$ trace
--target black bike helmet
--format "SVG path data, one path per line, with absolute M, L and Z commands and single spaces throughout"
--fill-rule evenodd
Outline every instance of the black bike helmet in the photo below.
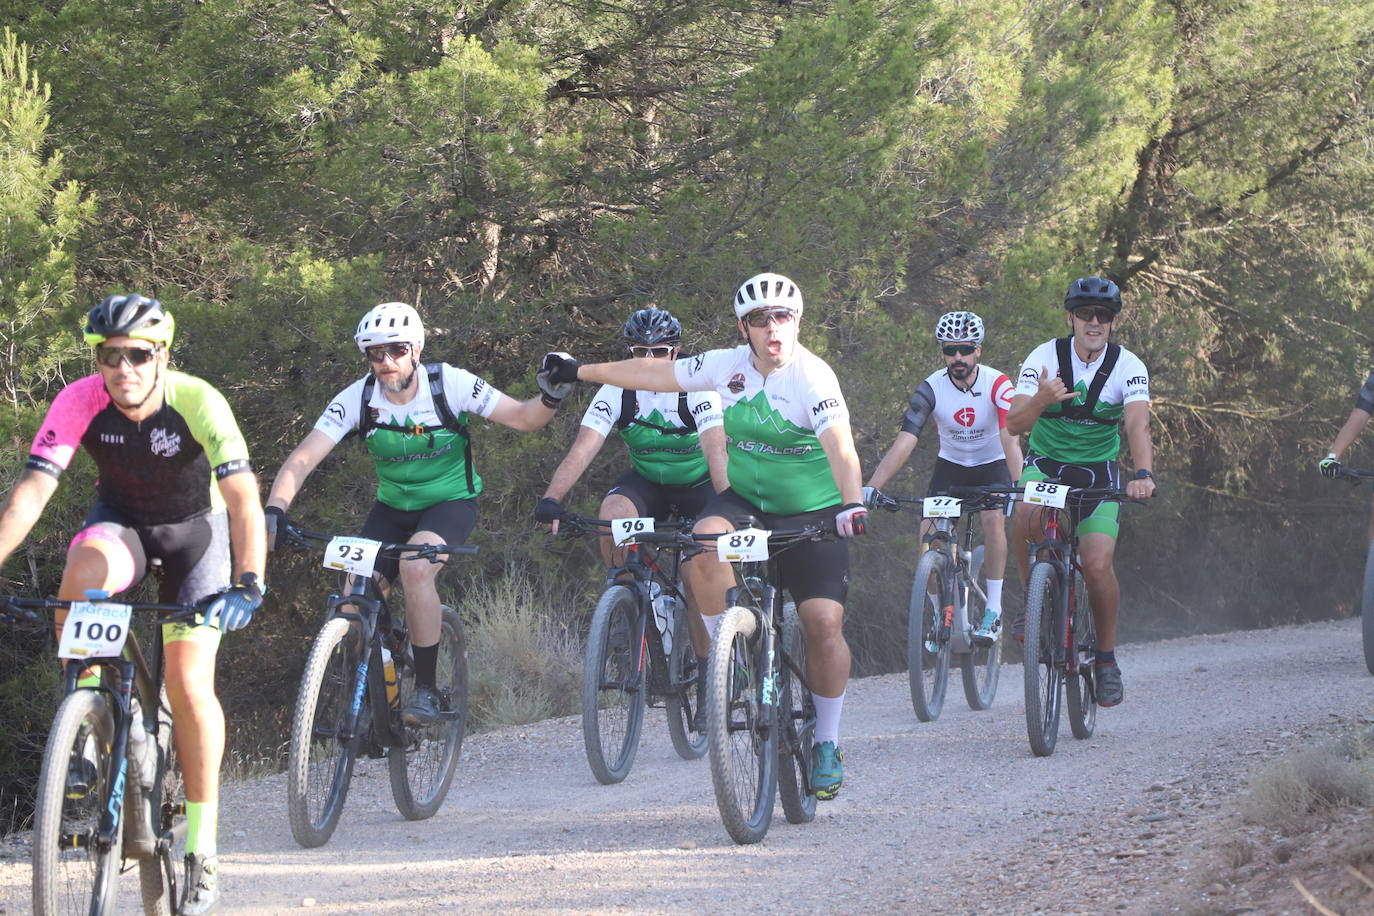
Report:
M 1120 291 L 1116 283 L 1104 278 L 1091 277 L 1074 280 L 1070 285 L 1065 297 L 1064 306 L 1067 311 L 1084 306 L 1103 306 L 1108 308 L 1115 314 L 1120 312 L 1122 305 Z
M 83 331 L 84 340 L 91 346 L 98 346 L 111 337 L 125 336 L 147 340 L 167 346 L 171 344 L 175 328 L 173 317 L 158 300 L 135 294 L 108 296 L 90 310 Z
M 653 307 L 635 311 L 623 326 L 622 335 L 629 345 L 658 346 L 664 345 L 677 346 L 681 343 L 681 324 L 668 311 Z

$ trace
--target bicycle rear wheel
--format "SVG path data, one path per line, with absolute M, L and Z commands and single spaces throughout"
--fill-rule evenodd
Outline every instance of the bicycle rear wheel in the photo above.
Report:
M 172 717 L 164 689 L 159 707 L 159 726 L 156 743 L 158 758 L 158 775 L 154 789 L 148 796 L 154 827 L 160 837 L 169 837 L 168 848 L 138 861 L 138 871 L 145 916 L 173 916 L 177 908 L 173 881 L 169 880 L 167 868 L 177 863 L 176 851 L 169 841 L 176 839 L 177 825 L 184 822 L 184 787 L 175 752 Z
M 469 712 L 469 686 L 465 632 L 460 616 L 448 606 L 441 606 L 441 626 L 435 685 L 440 701 L 440 719 L 432 725 L 420 727 L 402 726 L 396 709 L 392 728 L 404 734 L 404 746 L 391 746 L 387 753 L 393 797 L 400 813 L 408 820 L 427 819 L 437 812 L 449 790 L 458 764 Z M 403 708 L 415 690 L 413 661 L 407 648 L 397 661 L 397 677 L 400 694 L 399 708 Z
M 705 731 L 698 732 L 693 730 L 696 713 L 697 681 L 706 677 L 706 672 L 698 669 L 698 662 L 690 638 L 687 616 L 690 612 L 682 606 L 675 618 L 672 646 L 668 659 L 668 679 L 670 686 L 665 701 L 669 733 L 675 750 L 682 759 L 691 760 L 701 758 L 706 753 L 707 739 Z
M 1074 583 L 1076 606 L 1073 622 L 1073 642 L 1076 655 L 1076 674 L 1066 679 L 1066 697 L 1070 723 L 1073 736 L 1080 740 L 1090 738 L 1094 733 L 1097 708 L 1093 675 L 1096 652 L 1095 626 L 1086 587 L 1081 574 L 1074 572 Z
M 785 665 L 780 667 L 781 695 L 780 714 L 783 718 L 778 750 L 779 758 L 778 775 L 779 795 L 787 821 L 795 824 L 811 822 L 815 815 L 817 798 L 811 788 L 811 757 L 816 720 L 815 704 L 810 690 Z M 785 653 L 801 672 L 807 672 L 805 632 L 794 602 L 787 602 L 783 608 L 783 644 Z
M 999 677 L 1002 647 L 1002 630 L 999 628 L 993 645 L 988 647 L 973 646 L 970 652 L 962 657 L 961 675 L 966 699 L 971 709 L 981 711 L 989 709 L 995 698 Z M 970 589 L 967 618 L 975 627 L 979 625 L 985 609 L 985 602 L 974 589 Z M 969 571 L 971 580 L 978 582 L 984 556 L 984 546 L 980 545 L 974 549 Z M 986 580 L 981 584 L 986 591 Z
M 617 784 L 628 775 L 637 752 L 646 703 L 647 659 L 641 651 L 645 647 L 633 645 L 640 614 L 638 596 L 633 589 L 614 584 L 603 593 L 593 615 L 585 651 L 582 694 L 582 726 L 587 760 L 595 778 L 603 785 Z
M 708 703 L 708 733 L 712 778 L 717 805 L 727 832 L 739 844 L 757 843 L 766 835 L 771 821 L 777 787 L 777 728 L 766 728 L 763 722 L 765 670 L 761 650 L 763 640 L 754 611 L 734 606 L 723 614 L 712 649 Z
M 302 675 L 290 737 L 288 777 L 288 814 L 293 838 L 305 848 L 317 847 L 328 841 L 336 827 L 348 793 L 359 735 L 344 740 L 362 648 L 360 634 L 345 618 L 329 619 L 315 640 Z
M 1372 543 L 1367 554 L 1363 585 L 1361 615 L 1362 619 L 1362 639 L 1364 655 L 1368 672 L 1374 675 L 1374 543 Z
M 941 609 L 952 600 L 948 558 L 938 550 L 928 550 L 921 557 L 912 585 L 908 622 L 907 655 L 911 700 L 917 718 L 923 722 L 935 721 L 942 710 L 947 688 L 951 648 Z M 934 605 L 931 600 L 931 594 L 937 596 Z
M 1027 590 L 1023 671 L 1025 698 L 1025 712 L 1030 745 L 1036 756 L 1047 756 L 1053 753 L 1056 744 L 1060 712 L 1060 686 L 1063 676 L 1054 658 L 1057 641 L 1062 641 L 1063 635 L 1059 625 L 1062 596 L 1058 570 L 1049 562 L 1038 562 L 1032 569 Z
M 114 721 L 106 698 L 95 690 L 79 689 L 66 696 L 56 714 L 43 757 L 37 793 L 32 859 L 33 863 L 32 904 L 36 915 L 114 913 L 122 850 L 122 829 L 117 829 L 111 847 L 103 852 L 96 849 L 95 838 L 99 821 L 114 788 L 108 783 L 111 743 L 114 737 Z

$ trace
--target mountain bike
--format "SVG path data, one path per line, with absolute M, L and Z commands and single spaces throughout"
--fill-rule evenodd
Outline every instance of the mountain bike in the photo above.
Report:
M 998 684 L 1003 639 L 1000 629 L 991 646 L 975 646 L 972 637 L 983 616 L 988 597 L 980 580 L 984 550 L 983 545 L 973 546 L 972 514 L 987 510 L 1004 510 L 1008 500 L 1021 492 L 1019 487 L 988 485 L 983 486 L 951 486 L 947 493 L 926 498 L 884 497 L 880 507 L 896 511 L 903 505 L 918 505 L 933 527 L 921 540 L 927 546 L 918 563 L 911 590 L 908 620 L 907 653 L 910 693 L 913 710 L 922 723 L 938 719 L 945 701 L 950 665 L 956 662 L 961 670 L 966 702 L 975 711 L 990 709 Z
M 776 565 L 767 561 L 782 551 L 804 542 L 836 537 L 834 531 L 815 526 L 769 532 L 750 527 L 718 535 L 696 535 L 701 540 L 714 538 L 719 559 L 739 564 L 739 584 L 727 592 L 727 605 L 712 645 L 707 698 L 708 738 L 712 778 L 717 806 L 729 836 L 740 845 L 760 842 L 769 830 L 777 796 L 790 823 L 805 823 L 813 820 L 817 798 L 811 788 L 811 756 L 816 720 L 812 691 L 807 683 L 805 634 L 794 603 L 784 601 Z
M 57 654 L 64 659 L 64 699 L 57 710 L 43 756 L 37 792 L 32 858 L 33 868 L 32 901 L 34 914 L 106 914 L 115 912 L 118 880 L 125 861 L 136 862 L 145 913 L 169 916 L 179 908 L 173 848 L 185 838 L 185 800 L 175 758 L 171 710 L 165 694 L 162 624 L 191 621 L 204 606 L 115 601 L 96 591 L 86 601 L 0 598 L 0 615 L 10 622 L 48 622 L 36 610 L 68 609 Z M 151 659 L 143 650 L 132 626 L 135 614 L 156 615 Z M 100 685 L 83 687 L 78 680 L 85 669 L 99 665 Z
M 1363 580 L 1361 610 L 1363 651 L 1367 669 L 1370 674 L 1374 674 L 1374 542 L 1370 543 L 1367 553 Z M 1356 469 L 1342 468 L 1338 473 L 1338 477 L 1350 479 L 1353 483 L 1365 479 L 1374 479 L 1374 472 Z
M 587 759 L 596 780 L 605 785 L 618 783 L 627 777 L 637 752 L 646 705 L 664 705 L 672 744 L 681 758 L 698 759 L 706 752 L 706 734 L 695 730 L 696 685 L 701 675 L 688 631 L 688 610 L 679 575 L 684 550 L 675 533 L 691 526 L 691 521 L 658 522 L 644 517 L 600 521 L 566 512 L 560 519 L 560 530 L 572 535 L 610 533 L 626 551 L 624 564 L 607 571 L 607 585 L 592 617 L 585 649 L 582 694 L 582 726 Z
M 476 555 L 478 547 L 465 545 L 390 544 L 364 538 L 328 535 L 287 524 L 287 537 L 297 544 L 324 545 L 324 566 L 345 573 L 343 594 L 331 594 L 326 603 L 326 621 L 313 643 L 301 679 L 290 737 L 287 790 L 289 819 L 293 836 L 302 847 L 317 847 L 328 841 L 338 824 L 357 757 L 387 758 L 393 798 L 401 814 L 410 821 L 428 818 L 440 808 L 455 774 L 468 717 L 468 674 L 465 635 L 461 620 L 454 610 L 443 605 L 435 684 L 441 711 L 435 724 L 421 727 L 405 725 L 400 712 L 415 690 L 415 668 L 403 608 L 391 608 L 371 574 L 378 556 L 402 556 L 402 562 L 438 561 L 445 555 Z
M 1126 490 L 1119 488 L 1075 488 L 1050 480 L 1029 482 L 1024 486 L 1023 501 L 1042 508 L 1045 540 L 1030 545 L 1030 556 L 1035 558 L 1029 574 L 1026 596 L 1023 673 L 1025 694 L 1025 713 L 1030 745 L 1036 756 L 1049 756 L 1055 749 L 1059 727 L 1061 693 L 1066 697 L 1072 735 L 1077 739 L 1087 739 L 1094 733 L 1097 707 L 1093 669 L 1096 649 L 1096 634 L 1078 551 L 1078 535 L 1067 514 L 1066 503 L 1101 499 L 1126 500 Z

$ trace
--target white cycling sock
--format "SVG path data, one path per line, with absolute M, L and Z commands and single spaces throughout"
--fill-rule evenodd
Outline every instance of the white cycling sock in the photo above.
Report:
M 987 608 L 996 612 L 999 617 L 1001 613 L 1001 596 L 1003 583 L 1003 579 L 986 579 L 987 604 Z
M 838 730 L 844 699 L 844 692 L 838 697 L 830 698 L 821 696 L 813 692 L 813 700 L 816 708 L 817 720 L 814 736 L 814 741 L 819 744 L 828 741 L 838 743 Z

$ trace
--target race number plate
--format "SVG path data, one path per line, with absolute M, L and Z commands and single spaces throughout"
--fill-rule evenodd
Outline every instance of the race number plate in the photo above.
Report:
M 953 497 L 927 497 L 922 500 L 922 512 L 924 518 L 958 518 L 961 514 L 961 500 Z
M 372 575 L 377 554 L 381 546 L 381 542 L 359 537 L 334 537 L 326 548 L 323 566 L 328 569 L 339 570 L 367 577 Z
M 654 518 L 622 518 L 613 520 L 611 526 L 614 544 L 620 546 L 633 541 L 637 535 L 655 531 Z
M 747 528 L 720 535 L 717 541 L 718 558 L 724 562 L 740 562 L 765 561 L 769 558 L 768 545 L 769 532 L 765 530 Z
M 1024 490 L 1024 503 L 1059 508 L 1064 508 L 1070 486 L 1050 483 L 1043 481 L 1033 481 L 1026 484 Z
M 65 659 L 108 658 L 119 656 L 127 638 L 132 611 L 130 605 L 107 603 L 73 602 L 63 628 L 58 654 Z

